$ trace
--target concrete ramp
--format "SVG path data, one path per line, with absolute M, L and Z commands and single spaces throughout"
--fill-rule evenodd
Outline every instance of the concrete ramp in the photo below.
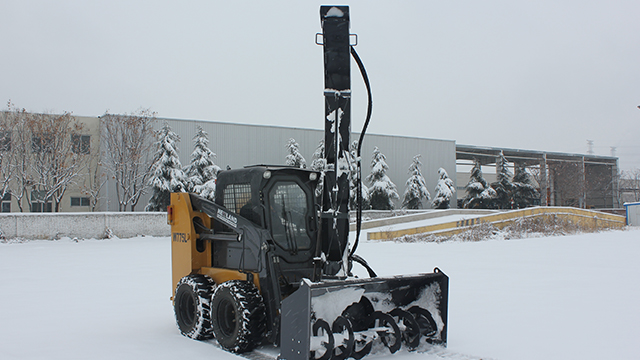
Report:
M 434 234 L 440 236 L 449 236 L 466 230 L 474 226 L 486 223 L 489 223 L 500 229 L 514 222 L 519 219 L 542 217 L 554 217 L 570 221 L 583 227 L 594 230 L 616 228 L 621 228 L 625 226 L 626 220 L 624 216 L 616 215 L 597 211 L 566 207 L 535 207 L 484 215 L 465 214 L 459 219 L 452 221 L 446 221 L 436 224 L 394 230 L 378 231 L 369 231 L 366 237 L 371 240 L 388 240 L 407 235 L 424 234 Z M 446 216 L 441 219 L 445 220 Z

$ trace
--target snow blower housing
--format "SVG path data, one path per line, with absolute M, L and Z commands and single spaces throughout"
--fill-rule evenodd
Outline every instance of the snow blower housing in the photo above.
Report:
M 436 268 L 433 273 L 378 278 L 365 260 L 354 253 L 358 240 L 349 248 L 349 168 L 348 159 L 350 127 L 350 55 L 354 56 L 367 80 L 361 64 L 349 42 L 349 10 L 347 6 L 321 6 L 321 15 L 325 61 L 325 157 L 327 165 L 323 173 L 288 167 L 259 165 L 219 172 L 214 203 L 195 194 L 172 193 L 167 215 L 172 234 L 173 301 L 177 324 L 182 334 L 195 339 L 215 338 L 224 349 L 237 353 L 250 351 L 262 343 L 280 344 L 280 359 L 360 359 L 371 351 L 375 342 L 381 342 L 393 353 L 403 345 L 412 350 L 424 343 L 446 344 L 447 322 L 448 277 Z M 371 277 L 362 279 L 351 276 L 353 262 L 364 265 Z

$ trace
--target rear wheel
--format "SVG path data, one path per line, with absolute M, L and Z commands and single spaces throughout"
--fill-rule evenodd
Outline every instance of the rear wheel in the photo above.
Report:
M 216 339 L 222 348 L 233 352 L 240 353 L 253 350 L 262 340 L 266 325 L 265 305 L 262 298 L 257 289 L 251 282 L 233 280 L 223 283 L 217 287 L 211 303 L 212 315 L 212 328 Z
M 215 284 L 210 278 L 204 275 L 189 275 L 181 279 L 177 284 L 174 299 L 174 311 L 177 325 L 182 334 L 193 339 L 199 340 L 211 338 L 210 305 L 211 298 Z

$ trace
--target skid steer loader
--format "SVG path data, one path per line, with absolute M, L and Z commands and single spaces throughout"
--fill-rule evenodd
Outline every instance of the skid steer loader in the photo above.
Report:
M 172 193 L 167 213 L 172 242 L 173 303 L 178 327 L 182 334 L 194 339 L 215 338 L 222 348 L 237 353 L 247 352 L 264 343 L 279 346 L 279 359 L 287 360 L 363 358 L 378 342 L 394 353 L 404 346 L 410 350 L 428 343 L 446 345 L 447 323 L 448 277 L 437 268 L 431 273 L 379 278 L 366 261 L 355 254 L 359 238 L 361 208 L 357 206 L 357 234 L 353 245 L 349 245 L 349 191 L 350 161 L 359 161 L 362 141 L 371 113 L 371 97 L 366 72 L 350 41 L 349 26 L 349 8 L 345 6 L 322 6 L 320 12 L 323 31 L 315 40 L 324 47 L 325 69 L 325 170 L 321 172 L 282 166 L 257 165 L 219 172 L 217 180 L 215 203 L 191 193 Z M 369 97 L 369 107 L 355 158 L 349 154 L 350 121 L 350 56 L 353 56 L 364 78 Z M 358 278 L 351 275 L 354 262 L 363 265 L 370 278 Z

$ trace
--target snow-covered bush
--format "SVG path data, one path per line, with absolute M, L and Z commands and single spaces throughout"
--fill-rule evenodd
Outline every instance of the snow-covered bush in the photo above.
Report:
M 153 162 L 153 149 L 155 137 L 153 128 L 156 121 L 156 113 L 145 108 L 129 114 L 112 114 L 106 113 L 100 117 L 101 134 L 100 141 L 107 150 L 102 163 L 109 177 L 114 180 L 119 211 L 134 211 L 142 194 L 146 192 L 149 178 L 151 176 L 150 167 Z M 96 199 L 101 181 L 96 181 L 92 183 L 99 188 L 93 187 L 92 203 Z M 96 172 L 92 176 L 96 179 Z
M 492 239 L 501 240 L 517 239 L 548 236 L 562 236 L 580 233 L 590 233 L 610 229 L 606 225 L 602 224 L 595 226 L 591 219 L 576 220 L 566 216 L 558 216 L 555 214 L 544 214 L 537 216 L 532 216 L 517 218 L 505 225 L 500 226 L 496 224 L 485 222 L 471 226 L 458 233 L 452 235 L 424 234 L 419 234 L 405 235 L 394 239 L 390 234 L 384 239 L 402 242 L 433 242 L 456 241 L 480 241 Z
M 371 185 L 369 191 L 371 208 L 377 210 L 387 210 L 394 209 L 393 199 L 399 199 L 399 197 L 396 186 L 386 174 L 386 172 L 389 168 L 386 162 L 386 156 L 379 151 L 378 147 L 375 147 L 372 154 L 371 167 L 372 168 L 371 172 L 366 179 Z
M 413 157 L 413 161 L 408 170 L 410 177 L 407 179 L 405 191 L 403 195 L 403 200 L 402 207 L 405 209 L 419 209 L 423 208 L 422 201 L 430 201 L 430 194 L 427 188 L 426 182 L 423 176 L 422 176 L 420 168 L 422 164 L 420 160 L 421 155 L 419 154 Z
M 193 138 L 194 144 L 194 149 L 191 155 L 191 161 L 189 165 L 185 167 L 184 171 L 186 176 L 186 189 L 187 191 L 196 193 L 210 200 L 215 200 L 216 179 L 218 172 L 222 169 L 212 161 L 217 155 L 211 151 L 208 146 L 209 141 L 207 132 L 198 125 L 196 134 Z
M 156 143 L 157 150 L 155 156 L 155 160 L 151 168 L 151 176 L 149 183 L 152 189 L 152 195 L 145 209 L 147 211 L 165 211 L 170 202 L 170 192 L 185 192 L 185 185 L 186 177 L 183 171 L 178 155 L 178 151 L 176 143 L 180 140 L 179 136 L 172 131 L 168 123 L 166 123 L 158 133 L 158 140 Z
M 432 206 L 437 209 L 446 209 L 450 208 L 450 202 L 452 197 L 456 190 L 454 183 L 448 176 L 448 174 L 444 168 L 439 168 L 438 171 L 439 179 L 435 189 L 435 193 L 434 198 L 432 202 Z

